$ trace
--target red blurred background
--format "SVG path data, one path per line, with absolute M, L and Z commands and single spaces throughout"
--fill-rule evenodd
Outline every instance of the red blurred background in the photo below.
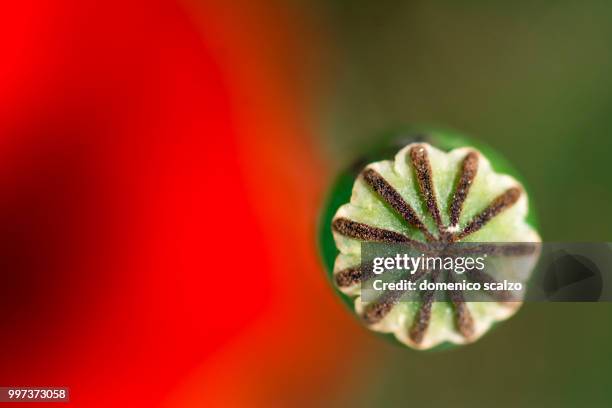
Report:
M 201 2 L 153 1 L 26 0 L 5 3 L 0 24 L 0 257 L 3 266 L 1 290 L 0 385 L 68 386 L 73 406 L 147 406 L 190 407 L 270 406 L 311 401 L 343 386 L 335 380 L 345 370 L 342 362 L 358 344 L 336 351 L 325 340 L 335 335 L 337 344 L 357 330 L 327 287 L 316 256 L 314 225 L 328 169 L 312 140 L 310 97 L 321 78 L 316 66 L 325 53 L 310 51 L 312 42 L 324 42 L 325 33 L 314 30 L 307 14 L 276 1 Z

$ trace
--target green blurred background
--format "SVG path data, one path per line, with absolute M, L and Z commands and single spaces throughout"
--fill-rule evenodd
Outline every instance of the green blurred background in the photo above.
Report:
M 408 2 L 387 0 L 375 2 L 358 0 L 309 3 L 328 34 L 334 67 L 318 105 L 322 143 L 326 148 L 329 161 L 339 169 L 371 145 L 376 136 L 412 123 L 453 128 L 497 149 L 510 160 L 528 181 L 544 241 L 610 241 L 612 186 L 609 156 L 612 152 L 612 1 L 541 1 L 519 2 L 453 1 Z M 444 352 L 415 352 L 375 339 L 363 349 L 361 357 L 332 398 L 335 406 L 493 406 L 586 407 L 612 406 L 612 351 L 612 305 L 603 304 L 527 304 L 515 317 L 473 345 Z

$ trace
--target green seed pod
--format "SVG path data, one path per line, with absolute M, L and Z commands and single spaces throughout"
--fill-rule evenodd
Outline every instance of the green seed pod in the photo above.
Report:
M 529 215 L 527 194 L 522 184 L 515 178 L 502 172 L 512 172 L 496 155 L 467 143 L 460 138 L 436 132 L 415 142 L 408 143 L 390 160 L 377 160 L 360 167 L 356 177 L 353 169 L 340 177 L 324 214 L 320 235 L 323 254 L 334 285 L 364 324 L 375 332 L 392 334 L 399 342 L 415 349 L 429 349 L 446 344 L 465 344 L 475 341 L 491 329 L 493 325 L 512 316 L 518 309 L 520 302 L 465 302 L 460 293 L 451 293 L 448 302 L 433 302 L 433 293 L 424 293 L 420 301 L 400 302 L 396 298 L 386 297 L 373 302 L 363 302 L 361 295 L 361 280 L 366 278 L 360 268 L 362 242 L 404 243 L 413 242 L 450 244 L 459 242 L 498 243 L 542 242 Z M 450 275 L 438 276 L 436 272 L 430 272 L 431 279 L 453 279 Z M 495 167 L 488 158 L 499 161 Z M 491 279 L 485 274 L 481 274 L 480 279 Z

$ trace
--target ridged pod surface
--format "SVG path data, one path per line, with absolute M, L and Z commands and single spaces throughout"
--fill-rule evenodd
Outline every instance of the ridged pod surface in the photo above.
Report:
M 400 302 L 391 298 L 383 298 L 373 302 L 363 302 L 361 296 L 361 280 L 365 278 L 360 269 L 362 242 L 404 243 L 416 242 L 531 243 L 541 242 L 541 238 L 528 220 L 528 197 L 522 184 L 511 176 L 497 172 L 482 152 L 473 147 L 459 147 L 443 151 L 426 142 L 409 143 L 398 152 L 392 160 L 375 161 L 365 166 L 354 181 L 349 202 L 339 206 L 331 220 L 331 232 L 338 252 L 333 267 L 333 282 L 337 289 L 352 299 L 354 310 L 364 324 L 373 331 L 392 334 L 399 342 L 416 349 L 428 349 L 444 344 L 463 344 L 475 341 L 487 332 L 496 322 L 507 319 L 518 310 L 521 302 L 470 302 L 463 299 L 460 293 L 451 294 L 448 302 L 434 302 L 432 294 L 423 293 L 420 301 Z M 432 279 L 453 279 L 447 274 L 438 276 L 436 271 L 429 272 Z M 488 278 L 484 273 L 479 279 Z M 524 282 L 529 276 L 522 276 Z

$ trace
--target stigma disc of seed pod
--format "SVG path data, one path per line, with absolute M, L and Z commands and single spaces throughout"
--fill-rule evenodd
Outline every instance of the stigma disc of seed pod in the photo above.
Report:
M 428 246 L 444 247 L 464 243 L 537 243 L 542 240 L 528 220 L 528 197 L 522 184 L 511 176 L 496 171 L 489 160 L 479 149 L 470 146 L 458 147 L 445 151 L 425 142 L 409 143 L 399 151 L 392 160 L 383 160 L 365 164 L 354 179 L 350 199 L 338 207 L 326 228 L 331 229 L 337 254 L 333 268 L 334 284 L 337 290 L 351 299 L 352 307 L 362 323 L 373 331 L 392 334 L 400 343 L 416 349 L 429 349 L 445 343 L 464 344 L 475 341 L 491 329 L 493 325 L 512 316 L 520 308 L 520 301 L 511 300 L 506 293 L 497 293 L 494 302 L 472 302 L 459 290 L 449 290 L 444 295 L 444 301 L 436 301 L 438 294 L 431 290 L 420 291 L 419 298 L 401 302 L 402 291 L 391 291 L 383 293 L 374 300 L 364 301 L 360 284 L 374 278 L 372 272 L 364 269 L 360 263 L 362 242 L 375 242 L 387 245 L 401 244 L 410 246 L 421 252 L 426 252 Z M 407 276 L 407 281 L 421 281 L 453 283 L 459 278 L 454 274 L 439 270 L 421 269 Z M 474 282 L 493 284 L 496 280 L 484 270 L 465 274 L 466 278 Z M 515 256 L 519 252 L 507 250 L 504 256 Z M 527 268 L 532 269 L 535 258 Z

